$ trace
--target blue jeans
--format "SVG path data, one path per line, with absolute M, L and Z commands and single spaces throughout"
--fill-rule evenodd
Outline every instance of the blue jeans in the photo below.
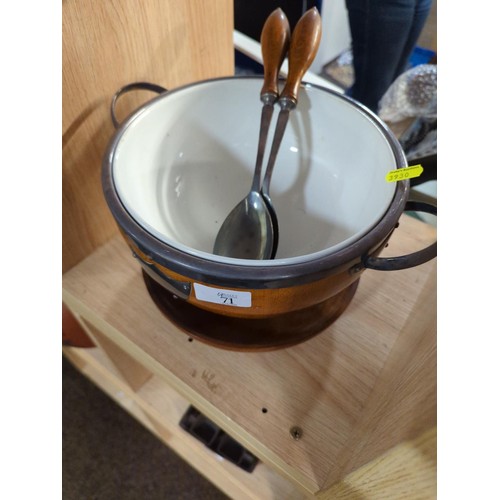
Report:
M 352 87 L 346 93 L 377 113 L 380 100 L 394 80 L 407 69 L 409 59 L 423 28 L 431 7 L 432 0 L 346 0 L 352 41 L 352 50 L 355 81 Z

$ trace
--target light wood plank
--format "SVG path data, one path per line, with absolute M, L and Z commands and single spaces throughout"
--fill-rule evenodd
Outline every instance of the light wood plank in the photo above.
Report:
M 349 438 L 343 451 L 339 456 L 339 462 L 343 464 L 342 476 L 382 454 L 390 446 L 415 438 L 436 425 L 437 390 L 436 327 L 437 309 L 436 282 L 436 261 L 431 263 L 431 271 L 426 279 L 415 305 L 394 345 L 366 403 L 362 414 Z
M 264 464 L 259 463 L 254 471 L 250 474 L 242 470 L 213 453 L 209 452 L 220 465 L 216 470 L 210 469 L 203 470 L 203 474 L 212 481 L 215 475 L 220 475 L 220 479 L 217 483 L 226 482 L 225 492 L 232 495 L 239 493 L 231 498 L 246 498 L 254 500 L 277 499 L 301 499 L 305 497 L 291 483 L 283 478 Z M 181 419 L 186 409 L 186 400 L 180 398 L 170 386 L 158 377 L 153 377 L 139 392 L 138 396 L 143 400 L 144 407 L 158 424 L 166 443 L 170 446 L 174 445 L 178 430 L 178 423 Z M 169 415 L 170 419 L 165 419 L 165 415 Z M 227 491 L 232 484 L 232 491 Z M 237 485 L 238 490 L 234 490 Z
M 70 347 L 64 347 L 63 353 L 83 375 L 89 379 L 122 408 L 152 433 L 156 432 L 153 424 L 146 414 L 135 400 L 130 388 L 115 370 L 110 361 L 103 352 L 98 348 L 89 348 L 85 349 Z
M 407 500 L 431 500 L 437 497 L 437 460 L 436 451 L 437 445 L 436 428 L 432 428 L 413 440 L 403 442 L 387 452 L 350 474 L 342 481 L 318 496 L 318 500 L 386 500 L 390 499 Z
M 113 374 L 113 368 L 102 354 L 99 348 L 87 349 L 65 348 L 64 353 L 77 367 L 85 375 L 182 458 L 232 498 L 246 500 L 301 500 L 305 496 L 292 486 L 293 485 L 260 462 L 253 473 L 249 474 L 221 458 L 183 430 L 178 424 L 190 404 L 158 377 L 153 377 L 137 392 L 133 391 L 117 377 Z
M 122 377 L 128 384 L 132 390 L 136 391 L 142 387 L 152 376 L 151 372 L 138 362 L 90 324 L 84 320 L 83 321 L 97 344 L 110 359 L 116 367 Z
M 129 0 L 107 0 L 103 2 L 80 0 L 76 2 L 62 2 L 62 65 L 63 195 L 63 271 L 67 270 L 117 233 L 117 228 L 108 210 L 102 193 L 100 177 L 102 159 L 108 142 L 114 132 L 108 108 L 113 94 L 125 84 L 145 80 L 170 88 L 201 79 L 234 74 L 233 21 L 233 4 L 231 0 L 217 0 L 209 3 L 204 0 L 144 0 L 139 3 Z M 140 104 L 155 95 L 150 93 L 140 93 L 133 96 L 125 96 L 119 105 L 119 119 L 123 118 Z

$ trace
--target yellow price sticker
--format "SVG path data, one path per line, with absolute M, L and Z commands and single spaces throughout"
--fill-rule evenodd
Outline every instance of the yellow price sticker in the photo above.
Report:
M 422 174 L 423 170 L 423 166 L 419 164 L 417 165 L 411 166 L 393 170 L 387 173 L 385 178 L 387 182 L 394 182 L 418 177 Z

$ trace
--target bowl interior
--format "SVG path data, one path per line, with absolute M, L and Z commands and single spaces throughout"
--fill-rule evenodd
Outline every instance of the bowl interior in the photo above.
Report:
M 250 189 L 257 148 L 261 108 L 259 97 L 262 80 L 258 78 L 233 78 L 199 83 L 164 94 L 142 109 L 122 128 L 112 158 L 112 176 L 119 198 L 131 216 L 155 237 L 186 252 L 216 261 L 252 265 L 276 265 L 307 261 L 345 247 L 372 229 L 387 211 L 395 192 L 395 183 L 386 182 L 385 173 L 400 166 L 386 131 L 370 113 L 337 94 L 307 85 L 301 89 L 297 108 L 291 112 L 288 125 L 277 159 L 271 184 L 271 196 L 279 221 L 280 242 L 276 259 L 271 261 L 242 261 L 213 255 L 212 250 L 217 233 L 225 218 L 236 204 L 245 197 Z M 279 107 L 275 106 L 263 168 L 266 164 Z

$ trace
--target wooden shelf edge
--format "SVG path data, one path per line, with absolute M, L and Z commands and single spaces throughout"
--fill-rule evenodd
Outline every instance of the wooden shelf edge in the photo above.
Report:
M 114 311 L 115 303 L 104 301 L 104 306 L 100 307 L 96 301 L 88 300 L 96 287 L 93 279 L 94 259 L 105 261 L 102 257 L 108 249 L 98 249 L 80 264 L 70 272 L 67 281 L 63 278 L 63 301 L 73 312 L 98 330 L 108 340 L 114 344 L 138 364 L 143 365 L 156 377 L 169 386 L 172 390 L 198 409 L 211 420 L 253 453 L 274 473 L 293 484 L 295 488 L 308 496 L 316 495 L 322 498 L 330 498 L 325 496 L 341 477 L 331 477 L 329 481 L 324 482 L 313 474 L 307 475 L 286 462 L 288 457 L 268 448 L 266 439 L 261 442 L 258 433 L 247 431 L 245 427 L 227 417 L 224 412 L 220 409 L 188 383 L 188 379 L 179 378 L 178 374 L 183 374 L 182 370 L 172 371 L 168 368 L 168 358 L 164 364 L 161 357 L 156 358 L 158 350 L 144 348 L 141 342 L 134 343 L 133 339 L 142 340 L 136 335 L 126 335 L 126 322 L 113 321 L 110 311 Z M 139 407 L 155 420 L 162 419 L 148 401 L 141 400 Z M 344 474 L 344 483 L 364 463 L 359 461 Z M 101 283 L 101 294 L 107 294 L 112 290 L 107 283 Z M 421 284 L 427 275 L 421 272 L 419 278 Z M 137 323 L 135 332 L 143 326 Z M 372 452 L 371 461 L 376 462 L 375 456 Z M 137 392 L 141 393 L 142 387 L 138 387 Z M 128 272 L 127 277 L 133 276 Z M 125 317 L 130 318 L 122 311 Z M 419 232 L 419 238 L 423 238 Z
M 224 460 L 184 431 L 178 424 L 178 415 L 168 415 L 158 412 L 151 403 L 143 397 L 143 389 L 135 392 L 91 355 L 91 349 L 82 349 L 71 347 L 63 347 L 63 353 L 78 370 L 95 384 L 121 407 L 129 413 L 160 440 L 218 488 L 232 498 L 253 500 L 280 499 L 298 500 L 306 497 L 289 482 L 280 476 L 261 461 L 252 474 L 242 471 L 232 464 Z M 184 404 L 186 409 L 190 404 L 177 394 L 177 404 Z M 165 433 L 158 429 L 158 423 L 164 428 Z M 173 391 L 169 391 L 169 398 L 173 397 Z
M 258 467 L 252 476 L 233 468 L 232 464 L 228 464 L 232 470 L 223 470 L 224 465 L 213 453 L 184 432 L 174 423 L 169 423 L 164 414 L 160 414 L 152 408 L 151 402 L 142 398 L 143 389 L 135 392 L 91 355 L 92 349 L 64 347 L 63 352 L 82 374 L 91 380 L 104 392 L 148 429 L 161 441 L 194 467 L 201 474 L 232 498 L 262 500 L 269 498 L 295 500 L 314 497 L 312 495 L 295 489 L 293 485 L 262 463 Z M 318 500 L 364 498 L 372 500 L 384 499 L 398 491 L 409 499 L 434 498 L 436 489 L 436 468 L 429 467 L 429 459 L 436 461 L 436 449 L 437 431 L 435 427 L 428 430 L 415 439 L 402 443 L 350 474 L 343 480 L 315 496 Z M 180 437 L 180 442 L 172 443 L 172 438 L 163 436 L 153 424 L 155 420 L 161 421 L 171 437 L 177 431 Z M 267 484 L 272 490 L 266 489 Z M 186 409 L 189 403 L 185 401 Z
M 317 500 L 347 500 L 358 499 L 385 500 L 389 498 L 403 498 L 407 500 L 419 500 L 436 498 L 437 480 L 436 454 L 437 440 L 437 428 L 433 427 L 414 439 L 403 442 L 350 474 L 345 478 L 317 496 Z M 434 463 L 434 467 L 429 467 L 430 462 Z
M 257 438 L 251 435 L 232 420 L 227 418 L 222 412 L 154 359 L 139 348 L 117 330 L 89 309 L 63 287 L 62 299 L 69 308 L 84 319 L 121 348 L 139 363 L 144 365 L 163 380 L 179 394 L 242 445 L 255 455 L 264 463 L 273 469 L 287 480 L 291 482 L 306 495 L 316 495 L 321 487 L 313 481 L 308 476 L 293 468 L 260 442 Z

